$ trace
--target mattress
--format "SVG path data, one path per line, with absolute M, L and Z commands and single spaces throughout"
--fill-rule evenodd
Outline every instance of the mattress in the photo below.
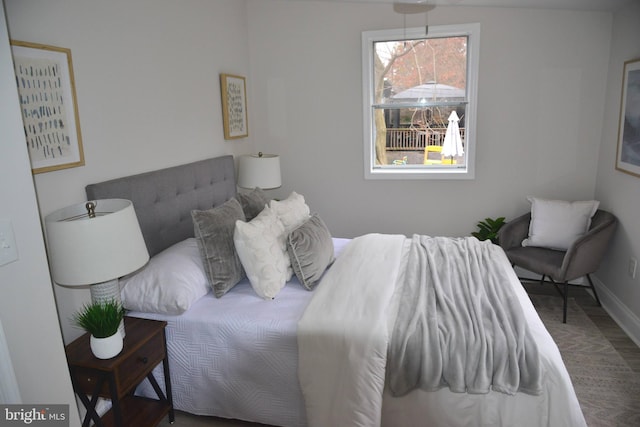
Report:
M 175 409 L 199 415 L 211 415 L 281 426 L 306 426 L 306 418 L 302 394 L 296 375 L 298 367 L 297 324 L 313 294 L 304 288 L 294 276 L 273 300 L 267 301 L 257 296 L 246 278 L 221 298 L 215 298 L 212 291 L 195 302 L 187 312 L 176 316 L 130 311 L 130 316 L 168 321 L 166 335 L 174 405 Z M 137 389 L 137 395 L 155 398 L 156 394 L 148 381 L 144 381 Z M 350 239 L 333 238 L 336 258 Z M 164 390 L 164 384 L 160 366 L 153 374 Z

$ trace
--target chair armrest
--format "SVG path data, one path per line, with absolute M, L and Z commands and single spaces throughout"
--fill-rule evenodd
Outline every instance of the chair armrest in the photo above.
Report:
M 606 220 L 598 224 L 587 232 L 585 235 L 578 239 L 571 245 L 567 251 L 561 268 L 562 276 L 568 281 L 595 272 L 599 266 L 617 226 L 617 220 L 614 216 L 609 214 Z
M 531 214 L 529 212 L 508 222 L 499 229 L 498 236 L 498 241 L 500 246 L 506 251 L 511 248 L 521 246 L 522 241 L 528 236 L 530 220 L 531 220 Z

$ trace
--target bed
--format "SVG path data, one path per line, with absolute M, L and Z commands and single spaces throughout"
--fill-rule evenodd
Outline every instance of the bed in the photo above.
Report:
M 277 426 L 375 425 L 394 426 L 467 426 L 471 425 L 574 426 L 586 425 L 565 366 L 558 351 L 501 250 L 472 240 L 372 234 L 348 240 L 329 236 L 330 252 L 325 245 L 310 255 L 324 254 L 325 268 L 313 272 L 313 282 L 300 265 L 272 299 L 268 287 L 255 288 L 252 267 L 238 283 L 221 293 L 219 286 L 212 286 L 202 241 L 204 230 L 197 214 L 228 207 L 244 196 L 236 191 L 233 156 L 223 156 L 86 186 L 88 199 L 123 198 L 133 202 L 152 260 L 144 269 L 122 280 L 124 302 L 136 300 L 131 316 L 166 320 L 169 359 L 175 409 L 191 413 L 243 420 Z M 472 274 L 489 274 L 499 278 L 500 288 L 507 289 L 506 300 L 496 306 L 517 308 L 519 317 L 514 323 L 529 336 L 531 351 L 525 355 L 520 337 L 515 351 L 506 348 L 508 362 L 518 358 L 529 371 L 507 372 L 512 365 L 488 376 L 502 377 L 506 384 L 490 384 L 473 369 L 478 384 L 463 384 L 457 388 L 437 378 L 421 378 L 419 385 L 405 386 L 416 376 L 404 364 L 392 370 L 399 353 L 418 369 L 438 359 L 420 338 L 426 353 L 408 352 L 406 332 L 434 319 L 416 305 L 409 310 L 402 309 L 429 296 L 407 296 L 408 276 L 419 276 L 416 280 L 430 280 L 419 260 L 438 257 L 438 264 L 469 263 L 467 254 L 476 252 L 491 262 L 491 268 L 482 267 Z M 154 286 L 161 282 L 165 290 L 143 287 L 133 294 L 131 283 L 149 282 L 152 275 Z M 136 393 L 153 398 L 153 388 L 144 382 Z M 175 291 L 184 280 L 200 283 L 186 291 Z M 484 351 L 480 368 L 502 357 L 498 351 L 488 360 Z M 290 239 L 302 226 L 288 228 L 285 219 L 281 225 Z M 328 240 L 311 233 L 297 242 Z M 457 364 L 467 368 L 476 362 L 456 356 Z M 259 211 L 246 215 L 247 225 L 259 220 Z M 196 273 L 183 273 L 201 261 L 206 265 Z M 534 370 L 536 375 L 528 384 L 522 379 Z M 472 293 L 467 298 L 473 312 L 476 298 Z M 453 245 L 467 261 L 448 257 L 457 251 Z M 461 280 L 451 276 L 446 283 L 455 284 Z M 166 289 L 180 296 L 166 298 Z M 236 251 L 246 251 L 236 239 Z M 177 266 L 168 272 L 157 266 Z M 451 310 L 462 310 L 454 300 Z M 305 216 L 321 221 L 308 211 Z M 227 210 L 224 218 L 236 215 Z M 501 308 L 495 316 L 506 315 Z M 244 244 L 261 240 L 254 237 Z M 241 203 L 245 213 L 250 207 Z

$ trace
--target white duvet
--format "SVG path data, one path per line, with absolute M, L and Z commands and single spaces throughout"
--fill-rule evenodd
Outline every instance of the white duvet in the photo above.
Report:
M 199 300 L 186 312 L 177 316 L 130 312 L 134 316 L 166 320 L 168 347 L 175 408 L 190 413 L 240 419 L 276 426 L 338 426 L 379 425 L 394 427 L 439 426 L 585 426 L 584 419 L 558 351 L 509 265 L 504 265 L 512 277 L 511 282 L 539 346 L 541 357 L 546 367 L 545 390 L 541 396 L 520 395 L 510 396 L 499 393 L 472 395 L 453 393 L 446 388 L 435 392 L 414 391 L 402 398 L 394 398 L 384 390 L 384 370 L 390 317 L 385 315 L 396 303 L 393 294 L 396 279 L 402 280 L 402 236 L 382 236 L 380 247 L 349 243 L 347 239 L 334 239 L 337 259 L 313 293 L 305 290 L 295 279 L 289 282 L 274 301 L 266 301 L 256 295 L 248 281 L 241 282 L 220 300 L 210 293 Z M 136 393 L 153 398 L 156 394 L 146 380 Z M 305 324 L 313 330 L 333 335 L 304 334 Z M 162 369 L 158 367 L 154 373 L 163 388 Z M 348 327 L 347 318 L 353 319 L 358 327 L 354 330 Z M 358 366 L 366 370 L 349 372 Z M 298 344 L 303 351 L 298 360 Z M 362 293 L 363 286 L 373 292 Z M 368 347 L 375 346 L 375 355 Z
M 434 392 L 414 391 L 401 398 L 395 398 L 385 391 L 385 370 L 390 327 L 394 323 L 395 304 L 394 292 L 397 283 L 402 280 L 404 262 L 409 240 L 403 236 L 374 234 L 356 238 L 347 247 L 322 280 L 298 325 L 299 379 L 305 402 L 308 423 L 310 427 L 343 426 L 416 426 L 421 425 L 451 427 L 460 426 L 529 426 L 570 427 L 586 425 L 568 374 L 555 344 L 543 325 L 505 257 L 498 260 L 511 279 L 507 285 L 512 287 L 521 305 L 539 349 L 543 373 L 543 393 L 538 396 L 519 394 L 512 396 L 497 392 L 478 394 L 453 393 L 447 388 Z
M 404 236 L 376 235 L 375 246 L 366 246 L 371 239 L 358 238 L 351 242 L 324 277 L 298 325 L 299 379 L 305 400 L 309 426 L 380 426 L 382 395 L 384 388 L 386 356 L 388 339 L 386 311 L 394 291 L 393 284 L 399 274 L 405 240 Z

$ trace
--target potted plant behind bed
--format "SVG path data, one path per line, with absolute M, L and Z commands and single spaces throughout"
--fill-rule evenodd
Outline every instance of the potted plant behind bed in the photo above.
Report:
M 477 223 L 478 231 L 470 233 L 479 240 L 491 240 L 491 243 L 498 244 L 498 233 L 500 229 L 505 223 L 505 217 L 499 217 L 495 219 L 489 218 L 485 218 L 484 220 Z
M 112 300 L 104 302 L 94 302 L 87 304 L 78 312 L 74 315 L 74 321 L 78 326 L 91 334 L 90 341 L 90 346 L 93 353 L 98 359 L 108 359 L 113 357 L 120 353 L 123 347 L 123 338 L 119 330 L 120 324 L 124 317 L 125 310 L 120 303 Z

